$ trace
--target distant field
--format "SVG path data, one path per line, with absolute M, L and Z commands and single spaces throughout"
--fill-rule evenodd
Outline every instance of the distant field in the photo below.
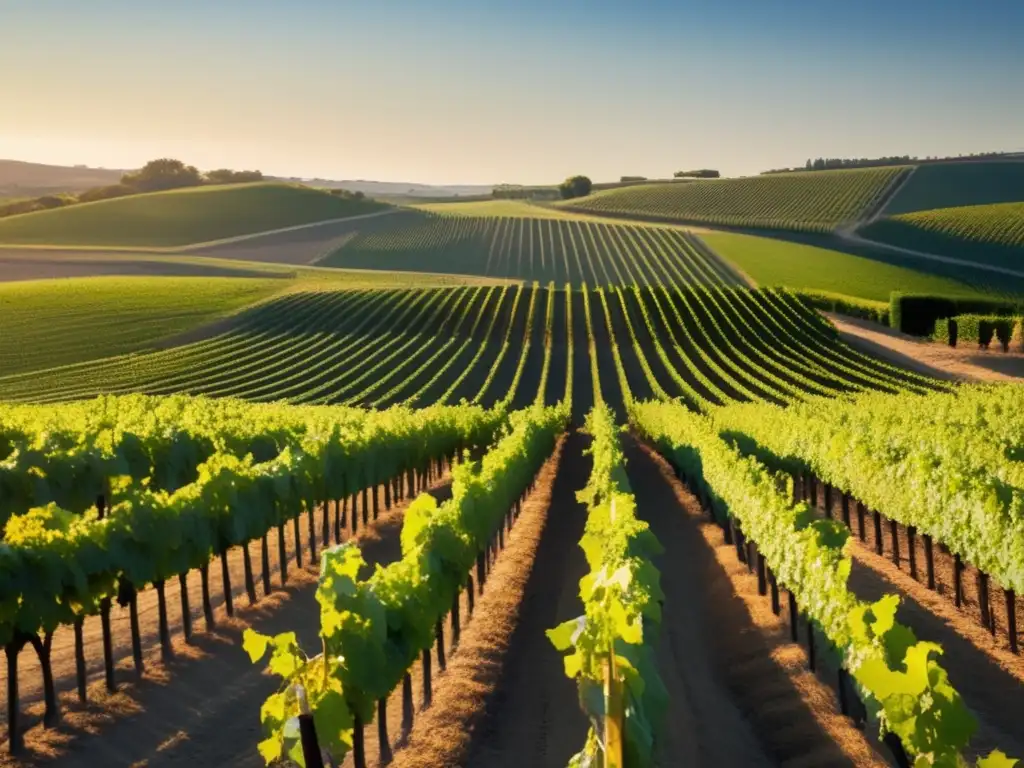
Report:
M 520 200 L 490 200 L 463 202 L 444 202 L 417 204 L 409 207 L 425 212 L 452 215 L 483 217 L 550 218 L 571 219 L 579 219 L 578 215 L 550 206 L 536 204 Z
M 675 283 L 713 279 L 730 282 L 735 279 L 716 258 L 702 254 L 689 234 L 679 228 L 615 223 L 569 217 L 561 212 L 547 217 L 446 215 L 412 212 L 375 219 L 373 229 L 356 235 L 319 264 L 351 268 L 401 270 L 470 275 L 580 285 Z M 532 209 L 533 206 L 510 202 L 511 209 L 502 206 L 477 208 L 475 203 L 462 206 L 463 211 Z
M 707 223 L 717 225 L 817 232 L 827 232 L 844 223 L 856 220 L 876 202 L 908 169 L 904 167 L 878 168 L 769 175 L 740 179 L 703 180 L 685 184 L 662 184 L 640 185 L 598 192 L 586 197 L 557 204 L 578 211 L 671 221 Z
M 0 283 L 0 376 L 146 350 L 156 342 L 200 329 L 270 296 L 298 291 L 370 290 L 471 285 L 494 285 L 500 281 L 439 275 L 329 269 L 288 269 L 252 264 L 255 278 L 199 276 L 107 276 Z M 167 257 L 167 268 L 230 269 L 232 262 L 191 257 Z
M 891 290 L 958 295 L 987 295 L 986 291 L 967 282 L 836 250 L 823 247 L 767 237 L 724 232 L 705 233 L 700 237 L 723 258 L 734 264 L 761 286 L 781 286 L 830 292 L 879 301 L 888 301 Z
M 317 190 L 293 185 L 267 183 L 193 188 L 132 196 L 0 219 L 0 244 L 118 247 L 174 247 L 383 210 L 382 204 L 367 200 L 359 201 L 342 199 Z
M 930 210 L 884 218 L 861 230 L 861 234 L 870 239 L 906 248 L 1011 268 L 1024 269 L 1024 202 L 1017 202 Z
M 0 372 L 5 375 L 145 349 L 157 340 L 178 334 L 218 319 L 264 298 L 285 287 L 281 280 L 264 278 L 142 277 L 100 277 L 0 284 Z
M 919 166 L 883 210 L 886 216 L 936 209 L 1024 201 L 1024 161 L 994 161 L 990 162 L 967 162 L 926 165 Z

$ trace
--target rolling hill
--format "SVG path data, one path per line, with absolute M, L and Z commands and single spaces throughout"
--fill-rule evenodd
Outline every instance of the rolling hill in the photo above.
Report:
M 1024 161 L 1007 161 L 954 162 L 918 165 L 903 185 L 897 190 L 882 212 L 886 217 L 929 210 L 1024 201 Z
M 936 209 L 903 214 L 882 218 L 862 229 L 861 234 L 869 239 L 905 248 L 964 259 L 992 265 L 1014 268 L 1024 268 L 1024 202 L 1012 202 Z
M 211 186 L 137 195 L 10 217 L 0 220 L 0 244 L 159 248 L 181 246 L 385 210 L 386 206 L 375 201 L 343 199 L 308 187 L 275 183 L 259 183 L 242 185 Z
M 576 211 L 663 221 L 784 230 L 826 232 L 863 217 L 907 171 L 906 166 L 864 169 L 778 174 L 736 179 L 702 180 L 684 184 L 649 184 L 599 191 L 585 197 L 558 204 Z
M 115 169 L 91 168 L 81 166 L 69 167 L 0 159 L 0 198 L 11 198 L 30 197 L 59 192 L 79 192 L 90 188 L 119 183 L 123 171 Z

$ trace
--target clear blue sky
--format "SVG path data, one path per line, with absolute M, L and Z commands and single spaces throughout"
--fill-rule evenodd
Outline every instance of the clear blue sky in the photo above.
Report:
M 257 168 L 272 174 L 444 183 L 553 182 L 578 171 L 601 181 L 627 174 L 662 176 L 685 167 L 713 167 L 733 176 L 798 163 L 812 156 L 932 155 L 1001 149 L 1024 150 L 1024 1 L 1015 0 L 634 0 L 628 3 L 599 0 L 176 0 L 0 0 L 0 158 L 132 168 L 155 156 L 176 156 L 201 167 Z

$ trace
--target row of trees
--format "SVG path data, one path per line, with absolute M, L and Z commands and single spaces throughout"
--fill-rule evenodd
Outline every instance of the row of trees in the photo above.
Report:
M 143 193 L 214 184 L 229 184 L 258 182 L 264 179 L 262 171 L 237 171 L 229 169 L 218 169 L 202 173 L 194 166 L 188 165 L 177 159 L 161 158 L 149 162 L 139 170 L 125 173 L 118 184 L 92 188 L 77 194 L 53 194 L 14 202 L 0 207 L 0 217 L 51 209 L 84 202 L 92 202 Z
M 946 156 L 928 156 L 924 158 L 909 155 L 872 158 L 824 158 L 808 159 L 803 167 L 797 167 L 774 169 L 762 172 L 762 175 L 800 171 L 811 171 L 874 167 L 942 162 L 977 159 L 996 159 L 1006 157 L 1018 157 L 1014 153 L 998 152 L 975 153 Z
M 679 171 L 674 173 L 674 178 L 720 178 L 720 173 L 718 170 L 710 169 L 697 169 L 699 170 Z

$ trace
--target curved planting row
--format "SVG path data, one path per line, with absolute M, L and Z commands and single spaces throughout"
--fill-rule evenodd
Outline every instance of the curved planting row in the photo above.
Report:
M 392 229 L 365 233 L 348 241 L 325 262 L 333 266 L 367 269 L 430 271 L 573 284 L 652 284 L 664 280 L 667 274 L 685 272 L 698 282 L 737 282 L 737 278 L 713 256 L 690 247 L 682 232 L 667 228 L 636 226 L 568 218 L 479 217 L 456 215 L 426 215 L 418 219 L 396 218 Z
M 798 297 L 777 289 L 751 290 L 709 283 L 717 274 L 707 263 L 701 272 L 665 269 L 671 284 L 555 290 L 552 286 L 509 286 L 296 293 L 262 306 L 243 317 L 235 328 L 202 342 L 141 355 L 132 355 L 0 379 L 0 398 L 48 402 L 134 392 L 242 397 L 251 400 L 378 407 L 460 402 L 504 403 L 520 407 L 541 399 L 553 405 L 564 393 L 546 382 L 553 375 L 559 382 L 575 349 L 591 352 L 591 362 L 575 371 L 582 385 L 616 409 L 631 398 L 681 399 L 699 410 L 733 402 L 789 403 L 816 395 L 833 395 L 868 390 L 925 392 L 943 386 L 861 354 L 842 343 L 832 327 Z M 680 235 L 662 229 L 657 237 L 672 241 Z M 576 410 L 581 417 L 588 404 L 580 402 Z
M 779 588 L 789 591 L 793 624 L 799 609 L 837 652 L 842 668 L 838 685 L 844 712 L 848 711 L 850 682 L 900 764 L 1008 768 L 1016 763 L 997 750 L 975 763 L 965 757 L 976 722 L 938 660 L 942 650 L 937 644 L 918 640 L 911 629 L 894 620 L 899 597 L 888 595 L 874 603 L 860 601 L 847 586 L 852 562 L 843 550 L 849 532 L 834 520 L 815 520 L 807 504 L 793 502 L 782 481 L 754 458 L 746 458 L 720 438 L 713 421 L 671 404 L 644 403 L 631 408 L 631 420 L 641 433 L 656 444 L 700 497 L 706 509 L 727 528 L 742 555 L 755 558 L 764 595 L 770 582 L 776 612 Z
M 640 185 L 601 191 L 565 204 L 570 209 L 587 213 L 632 216 L 642 219 L 693 222 L 732 226 L 828 232 L 845 223 L 858 220 L 884 197 L 887 191 L 909 171 L 905 166 L 864 169 L 764 175 L 756 177 Z

